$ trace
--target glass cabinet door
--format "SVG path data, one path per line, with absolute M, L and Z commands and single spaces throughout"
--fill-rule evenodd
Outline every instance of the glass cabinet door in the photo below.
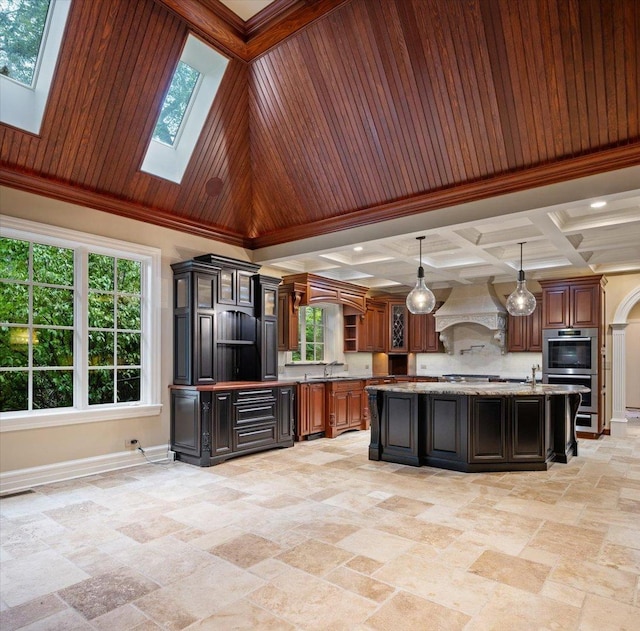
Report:
M 252 276 L 252 274 L 250 274 L 239 271 L 237 276 L 238 290 L 238 305 L 251 306 L 253 305 Z
M 228 304 L 235 304 L 235 274 L 233 270 L 224 269 L 220 271 L 219 280 L 219 289 L 218 302 Z
M 405 304 L 392 304 L 390 311 L 390 340 L 389 351 L 406 352 L 408 344 L 407 335 L 407 310 Z
M 270 290 L 265 290 L 264 299 L 264 310 L 263 314 L 266 316 L 276 316 L 276 304 L 277 294 L 276 290 L 268 289 Z

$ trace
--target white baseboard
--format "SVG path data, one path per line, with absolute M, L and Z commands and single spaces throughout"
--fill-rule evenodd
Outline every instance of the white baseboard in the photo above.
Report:
M 69 461 L 0 473 L 0 494 L 12 493 L 29 489 L 39 485 L 103 473 L 119 469 L 148 464 L 143 454 L 136 450 L 128 450 L 99 456 Z M 145 454 L 150 461 L 160 461 L 168 458 L 168 446 L 164 445 L 145 448 Z

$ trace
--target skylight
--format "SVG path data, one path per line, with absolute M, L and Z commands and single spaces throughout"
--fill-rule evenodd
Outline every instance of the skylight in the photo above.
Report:
M 50 5 L 50 0 L 41 0 L 33 2 L 22 0 L 0 0 L 0 56 L 0 74 L 9 77 L 31 88 L 40 51 L 47 17 Z
M 71 0 L 0 0 L 0 122 L 34 133 L 39 133 L 68 14 Z
M 200 76 L 199 72 L 184 62 L 180 61 L 173 76 L 169 90 L 165 98 L 153 135 L 153 140 L 173 146 Z
M 190 33 L 187 40 L 168 89 L 142 165 L 141 170 L 180 184 L 215 97 L 229 60 Z

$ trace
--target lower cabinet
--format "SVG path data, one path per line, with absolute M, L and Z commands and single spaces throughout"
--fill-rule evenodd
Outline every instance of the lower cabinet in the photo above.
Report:
M 239 455 L 279 447 L 293 446 L 296 410 L 294 385 L 277 387 L 219 390 L 199 388 L 174 388 L 171 392 L 171 446 L 179 460 L 202 466 L 210 466 Z
M 324 435 L 325 429 L 325 382 L 318 383 L 302 383 L 298 384 L 297 422 L 295 433 L 295 437 L 298 441 L 312 435 L 317 436 Z
M 326 437 L 333 438 L 346 431 L 353 429 L 368 429 L 369 418 L 365 388 L 365 380 L 341 380 L 339 381 L 328 381 L 325 385 L 328 416 L 328 421 L 325 431 Z
M 508 398 L 471 397 L 471 412 L 469 418 L 469 463 L 492 463 L 545 462 L 551 447 L 545 444 L 545 420 L 545 400 L 543 396 Z
M 553 460 L 559 446 L 568 453 L 572 447 L 565 436 L 555 437 L 551 425 L 552 419 L 545 396 L 502 397 L 444 394 L 431 394 L 427 395 L 394 391 L 369 391 L 369 400 L 375 408 L 371 432 L 370 459 L 378 459 L 405 464 L 433 466 L 462 471 L 542 470 L 547 468 L 548 461 Z M 560 417 L 561 410 L 554 415 Z
M 426 401 L 426 429 L 424 439 L 424 452 L 427 458 L 434 461 L 441 459 L 446 461 L 461 462 L 466 462 L 468 437 L 467 426 L 467 412 L 468 406 L 466 397 L 446 395 L 431 395 Z
M 387 461 L 416 466 L 420 465 L 419 436 L 419 408 L 423 399 L 410 394 L 390 392 L 386 394 L 382 415 L 380 421 L 381 429 L 380 433 L 382 459 Z

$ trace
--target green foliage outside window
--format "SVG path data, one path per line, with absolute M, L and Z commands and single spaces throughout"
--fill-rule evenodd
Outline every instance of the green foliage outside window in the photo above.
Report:
M 0 74 L 7 76 L 27 86 L 32 86 L 38 57 L 42 42 L 50 0 L 0 0 Z
M 152 138 L 157 141 L 173 146 L 189 104 L 200 76 L 199 72 L 180 60 L 173 76 L 169 90 L 165 98 Z
M 91 253 L 89 257 L 89 405 L 137 401 L 140 397 L 141 331 L 141 267 L 140 262 Z
M 292 353 L 292 361 L 297 362 L 303 361 L 310 362 L 318 362 L 324 360 L 324 311 L 321 307 L 304 307 L 300 309 L 299 322 L 299 346 L 297 350 Z
M 0 241 L 0 411 L 5 412 L 70 407 L 74 406 L 74 368 L 78 364 L 75 347 L 76 323 L 82 316 L 76 313 L 76 281 L 74 275 L 77 253 L 72 249 L 2 237 Z M 142 329 L 142 270 L 140 262 L 101 254 L 88 253 L 88 280 L 89 290 L 86 315 L 89 328 L 86 351 L 88 361 L 89 405 L 140 401 Z

